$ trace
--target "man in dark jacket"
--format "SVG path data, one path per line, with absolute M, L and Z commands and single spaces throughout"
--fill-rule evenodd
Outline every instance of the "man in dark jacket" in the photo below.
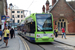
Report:
M 12 40 L 14 34 L 14 30 L 13 27 L 10 31 L 11 37 Z

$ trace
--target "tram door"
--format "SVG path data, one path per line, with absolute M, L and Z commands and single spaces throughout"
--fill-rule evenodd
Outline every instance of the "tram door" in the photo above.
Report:
M 62 32 L 61 30 L 64 26 L 65 30 L 66 33 L 67 29 L 67 20 L 63 18 L 61 18 L 57 20 L 57 25 L 59 33 L 60 35 Z

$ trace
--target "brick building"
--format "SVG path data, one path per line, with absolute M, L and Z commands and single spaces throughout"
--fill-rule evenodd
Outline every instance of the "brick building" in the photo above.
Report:
M 59 33 L 60 35 L 61 33 L 61 28 L 64 27 L 65 27 L 66 33 L 67 34 L 75 34 L 75 1 L 72 1 L 68 2 L 65 0 L 52 0 L 52 9 L 50 9 L 46 12 L 49 12 L 53 14 L 54 22 L 54 28 L 56 28 L 57 26 Z M 46 7 L 49 7 L 49 5 L 47 6 L 46 4 Z M 49 0 L 47 0 L 47 1 L 48 1 Z

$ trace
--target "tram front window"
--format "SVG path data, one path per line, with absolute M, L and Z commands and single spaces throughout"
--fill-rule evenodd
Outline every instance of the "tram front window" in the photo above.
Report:
M 42 30 L 40 31 L 52 31 L 52 18 L 50 14 L 38 14 L 36 15 L 37 27 L 38 25 L 37 29 L 38 31 Z

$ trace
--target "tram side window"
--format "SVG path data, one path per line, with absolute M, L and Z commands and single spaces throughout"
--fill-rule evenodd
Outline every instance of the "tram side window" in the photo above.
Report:
M 30 22 L 30 33 L 34 33 L 35 31 L 35 22 Z
M 30 22 L 25 24 L 27 25 L 25 27 L 27 31 L 26 32 L 30 33 L 34 33 L 35 31 L 35 22 Z
M 30 23 L 27 23 L 26 25 L 27 29 L 26 27 L 28 33 L 30 33 Z

